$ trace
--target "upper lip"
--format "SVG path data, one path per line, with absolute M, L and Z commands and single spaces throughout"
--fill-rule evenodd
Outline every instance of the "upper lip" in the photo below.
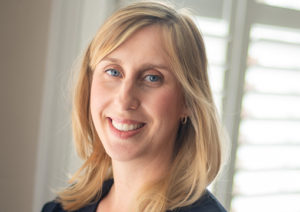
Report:
M 108 117 L 110 119 L 116 122 L 126 124 L 145 124 L 145 122 L 143 122 L 131 119 L 124 118 Z

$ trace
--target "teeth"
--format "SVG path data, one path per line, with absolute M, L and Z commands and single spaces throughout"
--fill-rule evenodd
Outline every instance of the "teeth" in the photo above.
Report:
M 142 127 L 143 124 L 131 124 L 119 123 L 113 120 L 112 121 L 112 125 L 117 129 L 121 131 L 128 131 L 137 129 L 141 127 Z

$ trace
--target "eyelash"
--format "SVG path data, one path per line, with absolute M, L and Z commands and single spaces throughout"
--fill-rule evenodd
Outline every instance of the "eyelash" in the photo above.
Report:
M 158 82 L 162 81 L 162 77 L 158 75 L 146 75 L 145 78 L 146 81 L 153 82 Z M 157 79 L 155 80 L 153 80 L 153 77 Z
M 121 72 L 118 71 L 118 70 L 111 68 L 104 71 L 113 77 L 120 77 L 122 75 Z
M 158 83 L 162 81 L 163 79 L 163 77 L 159 75 L 151 74 L 149 74 L 145 76 L 142 78 L 146 80 L 145 81 L 152 83 Z M 109 75 L 113 77 L 122 77 L 122 73 L 116 69 L 112 68 L 110 68 L 104 71 Z

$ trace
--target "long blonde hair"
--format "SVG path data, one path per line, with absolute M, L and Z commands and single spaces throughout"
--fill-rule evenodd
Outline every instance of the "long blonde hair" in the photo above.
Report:
M 183 11 L 177 11 L 171 6 L 155 2 L 142 2 L 132 4 L 114 13 L 99 30 L 87 49 L 83 59 L 74 94 L 72 116 L 73 130 L 75 143 L 78 154 L 85 162 L 82 167 L 78 170 L 71 180 L 72 185 L 60 192 L 58 199 L 65 210 L 76 210 L 99 198 L 102 191 L 102 185 L 105 180 L 113 177 L 111 171 L 111 159 L 106 153 L 97 134 L 91 118 L 90 107 L 90 93 L 92 72 L 99 61 L 118 47 L 139 29 L 155 24 L 161 27 L 165 45 L 172 66 L 172 70 L 182 87 L 184 93 L 186 105 L 190 112 L 187 124 L 181 124 L 177 134 L 174 152 L 174 157 L 170 171 L 166 176 L 158 182 L 154 182 L 150 185 L 146 185 L 141 192 L 135 205 L 136 211 L 161 212 L 192 204 L 201 196 L 207 186 L 216 176 L 220 168 L 221 160 L 221 143 L 222 133 L 212 96 L 207 74 L 207 61 L 203 39 L 197 27 L 189 15 Z

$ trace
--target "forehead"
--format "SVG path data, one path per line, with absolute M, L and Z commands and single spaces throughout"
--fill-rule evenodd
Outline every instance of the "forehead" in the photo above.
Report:
M 162 28 L 158 25 L 151 25 L 142 28 L 136 31 L 130 36 L 118 47 L 113 51 L 106 56 L 110 58 L 116 58 L 120 60 L 123 58 L 130 59 L 134 59 L 137 61 L 142 61 L 148 63 L 152 62 L 168 64 L 169 63 L 169 59 L 165 45 L 164 41 L 163 32 Z

